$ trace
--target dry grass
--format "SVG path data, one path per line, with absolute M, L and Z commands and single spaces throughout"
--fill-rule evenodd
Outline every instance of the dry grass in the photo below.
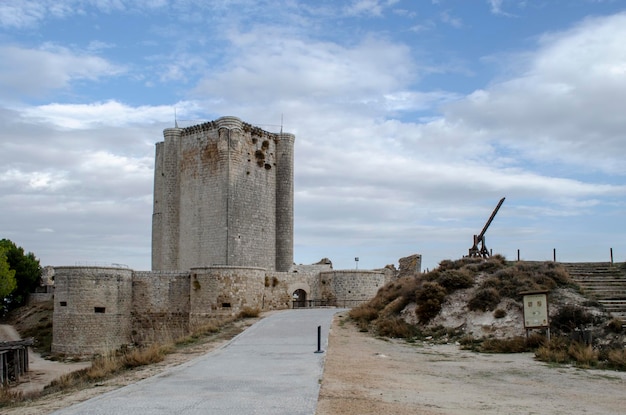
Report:
M 391 338 L 401 338 L 408 339 L 414 337 L 416 334 L 416 328 L 413 326 L 407 323 L 402 319 L 398 317 L 386 317 L 386 318 L 378 320 L 376 324 L 376 328 L 379 335 Z
M 254 308 L 246 306 L 239 312 L 238 317 L 239 318 L 255 318 L 259 316 L 261 311 L 259 308 Z
M 588 345 L 577 342 L 573 342 L 568 349 L 568 354 L 572 360 L 576 363 L 577 366 L 585 368 L 589 368 L 593 366 L 597 366 L 598 362 L 598 351 L 594 349 L 591 345 Z
M 626 371 L 626 349 L 614 349 L 609 351 L 607 359 L 609 367 L 622 371 Z
M 547 343 L 546 337 L 538 333 L 534 333 L 527 337 L 518 336 L 505 339 L 490 338 L 488 339 L 475 339 L 470 336 L 464 337 L 461 342 L 463 349 L 489 353 L 517 353 L 534 351 Z
M 0 386 L 0 407 L 7 406 L 18 403 L 23 402 L 25 398 L 24 394 L 20 391 L 16 391 L 11 389 L 7 387 Z
M 537 359 L 546 362 L 563 364 L 570 363 L 582 368 L 601 367 L 606 366 L 607 362 L 601 362 L 599 358 L 599 352 L 590 345 L 583 343 L 571 340 L 565 337 L 560 336 L 558 337 L 553 337 L 549 343 L 538 348 L 535 354 Z M 611 355 L 611 350 L 608 355 Z

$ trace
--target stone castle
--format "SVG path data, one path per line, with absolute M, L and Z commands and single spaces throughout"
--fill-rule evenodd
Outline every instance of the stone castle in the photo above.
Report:
M 333 270 L 331 261 L 325 259 L 314 265 L 294 265 L 293 260 L 294 135 L 286 133 L 271 133 L 232 117 L 222 117 L 217 120 L 185 128 L 169 128 L 164 131 L 164 140 L 156 145 L 152 242 L 152 271 L 138 271 L 116 267 L 55 267 L 55 284 L 52 353 L 73 355 L 91 355 L 133 344 L 143 345 L 180 337 L 218 317 L 236 315 L 246 307 L 266 310 L 325 305 L 351 307 L 372 298 L 380 287 L 404 272 L 420 272 L 421 256 L 415 255 L 400 260 L 400 272 L 389 266 L 380 270 Z

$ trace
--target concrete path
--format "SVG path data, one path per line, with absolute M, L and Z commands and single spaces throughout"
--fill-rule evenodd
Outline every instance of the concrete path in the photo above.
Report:
M 263 319 L 246 330 L 225 346 L 197 359 L 156 376 L 103 395 L 85 402 L 53 413 L 59 415 L 79 414 L 83 415 L 110 414 L 148 415 L 161 414 L 191 415 L 202 414 L 268 414 L 311 415 L 315 413 L 323 369 L 325 353 L 317 353 L 317 327 L 321 326 L 321 349 L 325 351 L 332 316 L 341 309 L 297 309 L 277 313 Z

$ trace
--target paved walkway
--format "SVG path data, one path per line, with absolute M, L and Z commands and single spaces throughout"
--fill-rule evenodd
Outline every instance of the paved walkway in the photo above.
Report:
M 238 336 L 225 346 L 197 359 L 156 376 L 108 393 L 82 403 L 53 413 L 57 415 L 142 414 L 192 415 L 201 414 L 268 414 L 311 415 L 315 413 L 323 369 L 325 353 L 317 353 L 317 327 L 321 326 L 321 349 L 325 350 L 328 340 L 328 332 L 333 315 L 340 309 L 302 309 L 276 313 L 259 321 Z

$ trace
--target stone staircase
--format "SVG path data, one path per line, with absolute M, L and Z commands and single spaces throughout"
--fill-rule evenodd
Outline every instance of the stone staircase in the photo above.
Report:
M 610 312 L 614 317 L 621 319 L 624 324 L 626 324 L 626 263 L 613 263 L 605 262 L 603 263 L 561 263 L 567 270 L 571 277 L 581 288 L 584 294 L 602 304 L 606 311 Z

